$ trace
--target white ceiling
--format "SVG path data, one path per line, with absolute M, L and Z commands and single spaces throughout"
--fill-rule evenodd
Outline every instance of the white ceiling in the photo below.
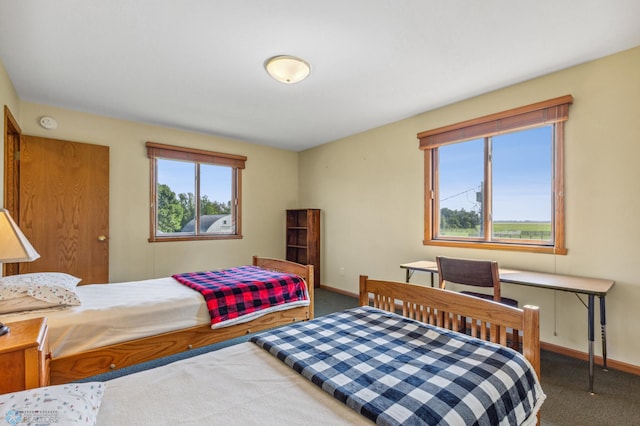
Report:
M 0 0 L 0 58 L 22 100 L 216 135 L 298 151 L 424 112 L 444 105 L 640 45 L 640 0 L 177 0 Z M 271 79 L 262 67 L 265 59 L 278 54 L 298 55 L 311 63 L 312 72 L 308 80 L 288 86 Z

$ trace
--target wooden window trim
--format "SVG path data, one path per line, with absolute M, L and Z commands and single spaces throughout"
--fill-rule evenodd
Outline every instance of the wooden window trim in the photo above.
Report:
M 161 158 L 205 163 L 209 164 L 229 166 L 244 169 L 247 157 L 243 156 L 189 148 L 168 145 L 151 142 L 146 143 L 148 158 Z
M 185 241 L 206 240 L 219 240 L 242 239 L 242 177 L 241 170 L 245 168 L 246 156 L 222 153 L 197 149 L 169 145 L 152 142 L 146 142 L 147 155 L 150 160 L 150 233 L 149 242 Z M 235 174 L 233 181 L 235 185 L 232 189 L 236 196 L 233 205 L 236 228 L 236 233 L 231 235 L 201 235 L 179 236 L 156 236 L 157 220 L 156 204 L 157 194 L 157 158 L 187 161 L 232 167 Z
M 498 135 L 516 130 L 521 130 L 531 127 L 567 121 L 568 117 L 568 109 L 573 100 L 571 94 L 557 98 L 466 121 L 422 132 L 417 135 L 420 142 L 420 149 L 423 150 L 435 148 L 442 145 L 460 142 L 472 139 Z
M 471 248 L 547 253 L 566 255 L 568 251 L 565 245 L 564 150 L 564 122 L 568 120 L 569 106 L 574 102 L 571 94 L 560 97 L 454 124 L 418 133 L 419 149 L 424 150 L 424 245 Z M 434 189 L 439 177 L 433 167 L 434 162 L 437 158 L 437 148 L 443 145 L 461 142 L 472 139 L 488 137 L 523 129 L 555 123 L 554 180 L 554 220 L 553 225 L 554 245 L 544 245 L 498 242 L 460 241 L 453 238 L 435 239 L 439 225 L 436 213 L 438 207 Z

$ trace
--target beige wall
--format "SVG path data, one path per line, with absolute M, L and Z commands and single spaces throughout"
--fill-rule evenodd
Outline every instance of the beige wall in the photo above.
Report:
M 251 263 L 251 255 L 284 257 L 284 212 L 286 208 L 297 207 L 298 189 L 298 157 L 297 153 L 221 138 L 110 118 L 25 102 L 20 103 L 20 125 L 24 134 L 110 146 L 110 281 L 114 282 L 163 276 L 182 271 L 218 268 Z M 149 162 L 144 145 L 147 140 L 157 142 L 248 156 L 243 176 L 243 212 L 242 221 L 243 239 L 170 243 L 149 243 Z M 42 115 L 50 115 L 58 121 L 57 130 L 45 130 L 37 124 Z
M 7 106 L 15 119 L 19 122 L 19 98 L 7 73 L 2 62 L 0 60 L 0 114 L 2 114 L 2 119 L 0 119 L 0 128 L 4 147 L 4 134 L 5 130 L 4 125 L 4 107 Z M 4 162 L 0 160 L 0 176 L 4 176 Z M 4 190 L 3 186 L 0 186 L 0 200 L 4 200 Z M 0 157 L 3 157 L 4 149 L 3 147 L 0 151 Z
M 433 258 L 438 255 L 497 259 L 502 266 L 558 273 L 611 278 L 617 282 L 607 299 L 607 316 L 609 327 L 609 357 L 620 361 L 640 366 L 640 280 L 636 265 L 640 260 L 640 192 L 640 47 L 461 102 L 312 149 L 300 154 L 300 206 L 323 209 L 322 284 L 355 293 L 359 273 L 382 279 L 404 280 L 404 274 L 398 265 L 410 261 Z M 566 128 L 566 231 L 568 256 L 423 246 L 423 156 L 416 138 L 418 132 L 567 94 L 573 95 L 574 101 Z M 573 294 L 505 285 L 504 294 L 519 299 L 521 304 L 535 304 L 541 307 L 542 341 L 586 352 L 586 309 Z M 427 276 L 416 274 L 414 281 L 427 283 Z M 596 343 L 596 354 L 602 353 Z
M 16 120 L 20 119 L 19 118 L 19 98 L 2 62 L 0 60 L 0 105 L 4 107 L 4 105 L 8 106 Z M 2 126 L 4 126 L 4 121 L 2 119 Z M 2 129 L 4 135 L 4 127 Z

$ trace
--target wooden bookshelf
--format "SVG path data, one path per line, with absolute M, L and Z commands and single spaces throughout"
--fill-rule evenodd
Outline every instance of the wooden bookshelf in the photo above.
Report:
M 320 287 L 320 209 L 292 209 L 286 211 L 286 259 L 295 262 L 303 264 L 310 264 L 314 266 L 314 279 L 315 287 Z

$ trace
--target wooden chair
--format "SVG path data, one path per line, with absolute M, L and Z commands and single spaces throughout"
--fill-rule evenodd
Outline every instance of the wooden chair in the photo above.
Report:
M 470 291 L 461 291 L 461 293 L 481 298 L 490 300 L 514 307 L 518 307 L 518 301 L 514 299 L 503 297 L 501 295 L 501 289 L 497 262 L 490 260 L 479 260 L 451 258 L 438 256 L 436 260 L 439 278 L 439 287 L 445 290 L 447 282 L 471 286 L 490 288 L 493 290 L 493 294 L 482 293 Z M 513 329 L 512 343 L 511 347 L 518 350 L 518 332 Z

